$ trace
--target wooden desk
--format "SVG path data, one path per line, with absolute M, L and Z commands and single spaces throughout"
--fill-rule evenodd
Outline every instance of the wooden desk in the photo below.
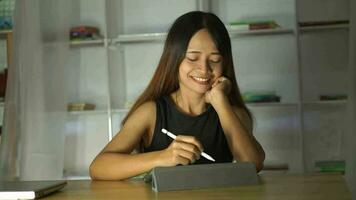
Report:
M 284 199 L 292 200 L 296 199 L 300 200 L 305 199 L 336 200 L 351 199 L 351 194 L 348 190 L 343 177 L 339 174 L 318 174 L 312 175 L 261 175 L 261 184 L 250 186 L 244 186 L 229 188 L 192 190 L 178 191 L 156 193 L 151 190 L 151 186 L 142 182 L 116 181 L 69 181 L 68 185 L 61 191 L 44 199 L 63 200 L 68 199 L 72 200 L 83 199 L 89 200 L 98 199 L 104 200 L 113 199 L 123 199 L 127 200 L 136 199 L 140 200 L 159 199 L 202 199 L 206 200 L 215 199 L 247 199 L 251 200 L 256 199 L 270 199 L 275 200 Z

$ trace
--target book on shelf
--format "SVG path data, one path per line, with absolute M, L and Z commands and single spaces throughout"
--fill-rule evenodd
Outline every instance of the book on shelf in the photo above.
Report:
M 316 171 L 326 173 L 331 172 L 329 173 L 336 172 L 345 173 L 345 161 L 343 160 L 325 160 L 323 161 L 316 161 L 315 164 Z
M 273 29 L 280 28 L 280 24 L 279 26 L 275 21 L 271 20 L 267 21 L 240 21 L 230 22 L 229 25 L 229 29 L 232 30 L 256 30 Z
M 281 97 L 276 95 L 274 91 L 267 91 L 263 92 L 244 92 L 242 95 L 242 97 L 245 103 L 263 103 L 276 102 L 280 102 L 281 98 Z
M 6 91 L 7 79 L 7 75 L 8 71 L 6 67 L 5 70 L 4 68 L 1 72 L 0 70 L 0 98 L 3 98 L 5 97 Z M 1 103 L 1 99 L 0 100 Z
M 335 94 L 331 95 L 319 95 L 319 100 L 322 101 L 334 101 L 341 100 L 345 100 L 347 99 L 347 95 L 343 94 Z
M 314 21 L 304 22 L 300 22 L 298 23 L 300 27 L 308 27 L 323 26 L 340 25 L 347 25 L 349 24 L 349 20 L 336 20 L 332 21 Z
M 70 30 L 70 41 L 88 41 L 102 39 L 103 37 L 101 36 L 99 28 L 91 26 L 75 26 L 77 27 L 72 27 Z
M 67 110 L 70 111 L 80 111 L 91 110 L 95 110 L 96 105 L 95 104 L 85 103 L 69 103 L 67 106 Z
M 4 31 L 11 30 L 13 26 L 12 21 L 12 17 L 6 16 L 0 16 L 0 31 Z

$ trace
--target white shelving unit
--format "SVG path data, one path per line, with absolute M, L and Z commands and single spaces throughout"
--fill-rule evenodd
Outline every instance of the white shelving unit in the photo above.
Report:
M 347 114 L 346 104 L 351 103 L 347 100 L 319 101 L 319 95 L 329 95 L 340 94 L 349 96 L 348 89 L 349 80 L 346 78 L 348 73 L 349 25 L 347 24 L 328 25 L 305 27 L 299 27 L 300 36 L 298 37 L 300 49 L 301 73 L 302 109 L 302 113 L 303 149 L 303 154 L 305 171 L 313 171 L 315 167 L 315 162 L 325 160 L 345 160 L 346 152 L 345 145 L 347 127 L 344 118 Z M 312 2 L 305 0 L 298 0 L 298 23 L 309 22 L 326 22 L 345 21 L 349 20 L 349 10 L 350 0 L 335 1 L 329 0 L 322 1 L 318 0 Z
M 109 139 L 109 121 L 108 112 L 109 108 L 108 71 L 108 42 L 106 18 L 106 1 L 86 0 L 72 0 L 72 5 L 71 18 L 72 20 L 69 28 L 81 25 L 98 27 L 102 39 L 86 41 L 73 41 L 69 43 L 70 51 L 70 56 L 68 59 L 68 71 L 67 78 L 65 83 L 68 87 L 68 103 L 90 103 L 96 105 L 96 110 L 68 112 L 67 118 L 65 138 L 65 153 L 63 175 L 66 179 L 84 179 L 89 176 L 88 169 L 91 162 L 106 144 Z
M 335 46 L 339 49 L 348 44 L 344 39 L 341 44 L 337 41 L 340 34 L 347 36 L 349 26 L 343 25 L 301 28 L 297 24 L 302 21 L 347 19 L 344 15 L 337 17 L 333 15 L 323 20 L 323 10 L 319 9 L 318 17 L 312 18 L 311 10 L 306 9 L 306 14 L 303 14 L 305 6 L 310 6 L 309 2 L 290 0 L 268 0 L 264 1 L 254 0 L 196 0 L 168 0 L 149 1 L 139 0 L 120 0 L 95 1 L 75 0 L 81 20 L 73 22 L 73 26 L 80 24 L 97 25 L 103 33 L 104 38 L 93 43 L 73 44 L 73 55 L 71 63 L 75 73 L 70 76 L 74 80 L 78 80 L 71 96 L 71 102 L 82 101 L 97 104 L 97 111 L 70 112 L 68 116 L 68 137 L 84 141 L 77 145 L 68 138 L 68 154 L 81 150 L 85 160 L 75 161 L 75 156 L 69 156 L 65 170 L 69 179 L 75 174 L 84 175 L 92 159 L 119 130 L 121 121 L 134 101 L 147 85 L 157 65 L 170 24 L 181 14 L 194 10 L 212 11 L 226 24 L 238 20 L 264 19 L 275 20 L 282 28 L 267 30 L 243 31 L 229 29 L 232 45 L 237 81 L 242 92 L 274 90 L 281 98 L 281 103 L 247 103 L 256 120 L 254 134 L 266 151 L 266 165 L 273 163 L 277 166 L 288 166 L 290 172 L 313 171 L 313 162 L 319 159 L 343 159 L 340 144 L 330 145 L 330 155 L 320 156 L 321 151 L 325 150 L 324 143 L 313 141 L 322 139 L 325 144 L 330 144 L 330 140 L 324 139 L 320 131 L 314 137 L 313 133 L 317 127 L 329 131 L 328 138 L 337 132 L 336 138 L 342 138 L 342 132 L 339 125 L 333 126 L 330 120 L 337 115 L 333 111 L 344 112 L 347 101 L 319 101 L 316 95 L 342 91 L 346 80 L 330 87 L 322 76 L 330 77 L 333 73 L 323 70 L 322 66 L 311 68 L 319 63 L 329 63 L 329 54 L 321 54 L 318 50 Z M 322 41 L 318 41 L 320 35 L 326 34 L 326 39 L 331 41 L 330 46 L 322 46 Z M 339 52 L 333 63 L 338 63 L 347 52 Z M 338 79 L 345 73 L 344 68 L 336 70 Z M 318 149 L 316 154 L 310 154 L 315 143 Z M 342 0 L 340 9 L 346 9 L 346 0 Z M 314 43 L 321 46 L 316 50 L 309 49 Z M 317 88 L 312 80 L 322 80 Z M 90 150 L 82 151 L 83 148 L 91 146 Z M 322 0 L 317 0 L 316 4 L 322 4 Z M 339 154 L 332 153 L 333 147 Z M 318 123 L 313 125 L 308 119 Z M 313 79 L 311 75 L 319 75 Z M 344 60 L 341 64 L 346 66 Z M 330 113 L 331 118 L 326 117 Z

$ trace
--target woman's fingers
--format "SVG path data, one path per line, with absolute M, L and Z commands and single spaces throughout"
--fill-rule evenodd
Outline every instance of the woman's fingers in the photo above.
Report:
M 194 157 L 194 159 L 199 159 L 200 157 L 201 152 L 199 148 L 193 144 L 180 141 L 175 141 L 174 145 L 173 143 L 175 149 L 182 150 L 184 150 L 184 157 L 190 159 L 191 161 Z M 186 154 L 189 153 L 189 155 Z
M 198 159 L 200 159 L 200 155 L 203 150 L 203 148 L 201 144 L 195 137 L 191 136 L 178 135 L 175 140 L 173 140 L 169 147 L 162 151 L 159 155 L 159 165 L 162 166 L 175 166 L 180 164 L 183 165 L 187 165 L 191 163 L 193 163 Z
M 187 151 L 183 149 L 176 149 L 174 150 L 174 154 L 175 161 L 177 164 L 188 165 L 186 164 L 194 163 L 197 159 L 195 154 L 189 151 Z
M 227 78 L 222 76 L 222 77 L 217 78 L 214 82 L 212 86 L 212 90 L 221 90 L 226 94 L 228 94 L 230 92 L 231 88 L 231 81 Z
M 194 147 L 195 147 L 201 152 L 203 151 L 203 147 L 201 143 L 196 138 L 192 136 L 178 135 L 175 140 L 194 145 Z
M 213 88 L 219 83 L 220 83 L 219 79 L 222 77 L 220 77 L 216 79 L 212 85 L 212 89 Z

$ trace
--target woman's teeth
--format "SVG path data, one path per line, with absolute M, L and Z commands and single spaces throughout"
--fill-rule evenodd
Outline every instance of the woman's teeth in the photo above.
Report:
M 196 77 L 192 77 L 193 79 L 198 81 L 201 82 L 206 82 L 210 79 L 206 78 Z

